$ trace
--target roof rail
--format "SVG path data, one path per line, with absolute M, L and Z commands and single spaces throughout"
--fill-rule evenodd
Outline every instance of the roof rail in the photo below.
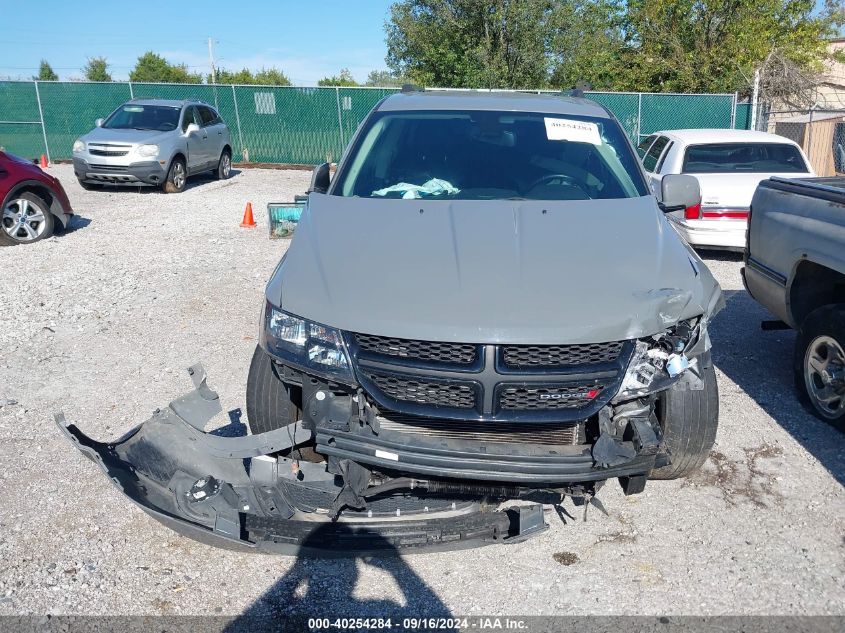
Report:
M 592 86 L 589 82 L 582 80 L 578 80 L 574 86 L 570 90 L 566 91 L 561 91 L 561 96 L 568 96 L 576 98 L 585 98 L 585 91 L 589 91 L 592 90 Z
M 401 93 L 425 92 L 425 88 L 414 84 L 408 83 L 402 85 L 401 89 Z

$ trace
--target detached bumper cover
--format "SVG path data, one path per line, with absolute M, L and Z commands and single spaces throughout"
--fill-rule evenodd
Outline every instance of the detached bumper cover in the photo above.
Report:
M 309 439 L 312 433 L 299 424 L 258 435 L 230 437 L 206 433 L 202 430 L 208 420 L 221 411 L 218 395 L 207 386 L 203 369 L 197 365 L 190 370 L 196 389 L 174 401 L 117 441 L 106 443 L 93 440 L 59 414 L 55 418 L 64 435 L 87 457 L 96 463 L 119 490 L 148 514 L 173 529 L 199 541 L 226 548 L 290 554 L 307 553 L 384 552 L 453 549 L 520 541 L 547 529 L 541 504 L 531 504 L 495 511 L 468 498 L 414 497 L 410 492 L 385 494 L 368 499 L 365 510 L 344 511 L 336 522 L 330 519 L 329 509 L 344 488 L 342 479 L 325 471 L 325 465 L 270 456 Z

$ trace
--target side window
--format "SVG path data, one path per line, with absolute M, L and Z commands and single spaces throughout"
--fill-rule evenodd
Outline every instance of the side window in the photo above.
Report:
M 642 159 L 657 136 L 653 135 L 649 135 L 640 142 L 637 147 L 637 152 L 640 158 Z
M 216 124 L 216 115 L 211 108 L 204 106 L 198 106 L 197 110 L 199 110 L 202 121 L 202 126 L 204 127 Z
M 669 142 L 658 163 L 655 169 L 655 173 L 662 173 L 663 168 L 664 164 L 672 149 L 675 142 Z
M 644 168 L 648 172 L 653 173 L 659 159 L 669 140 L 667 137 L 660 136 L 652 145 L 642 160 Z
M 190 106 L 184 110 L 183 114 L 182 129 L 183 132 L 187 131 L 187 128 L 190 123 L 196 123 L 197 125 L 201 125 L 201 122 L 196 112 L 196 108 Z

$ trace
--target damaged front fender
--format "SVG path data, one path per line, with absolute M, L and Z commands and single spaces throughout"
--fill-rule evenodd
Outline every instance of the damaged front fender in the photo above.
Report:
M 497 510 L 469 498 L 393 491 L 368 496 L 364 507 L 345 511 L 338 517 L 332 508 L 347 486 L 342 477 L 328 472 L 324 464 L 297 460 L 289 450 L 310 440 L 313 434 L 300 423 L 258 435 L 227 437 L 202 431 L 209 420 L 221 411 L 218 395 L 208 387 L 202 366 L 189 368 L 195 389 L 153 413 L 151 418 L 113 443 L 94 441 L 59 413 L 55 418 L 60 429 L 79 450 L 101 468 L 116 487 L 148 514 L 176 531 L 204 543 L 232 549 L 290 554 L 313 553 L 396 552 L 464 548 L 499 542 L 516 542 L 545 530 L 542 505 L 532 504 Z

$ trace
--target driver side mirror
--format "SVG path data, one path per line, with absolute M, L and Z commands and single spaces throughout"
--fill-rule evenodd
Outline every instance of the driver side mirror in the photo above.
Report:
M 315 167 L 312 173 L 311 183 L 307 192 L 326 193 L 330 183 L 330 167 L 329 163 L 325 162 Z
M 190 123 L 187 127 L 185 133 L 186 137 L 196 133 L 200 131 L 200 127 L 195 123 Z
M 660 206 L 664 213 L 683 210 L 689 207 L 700 205 L 701 201 L 700 185 L 696 177 L 684 174 L 668 174 L 661 179 L 661 199 Z
M 95 121 L 95 127 L 102 127 L 104 120 L 103 118 L 97 118 Z

